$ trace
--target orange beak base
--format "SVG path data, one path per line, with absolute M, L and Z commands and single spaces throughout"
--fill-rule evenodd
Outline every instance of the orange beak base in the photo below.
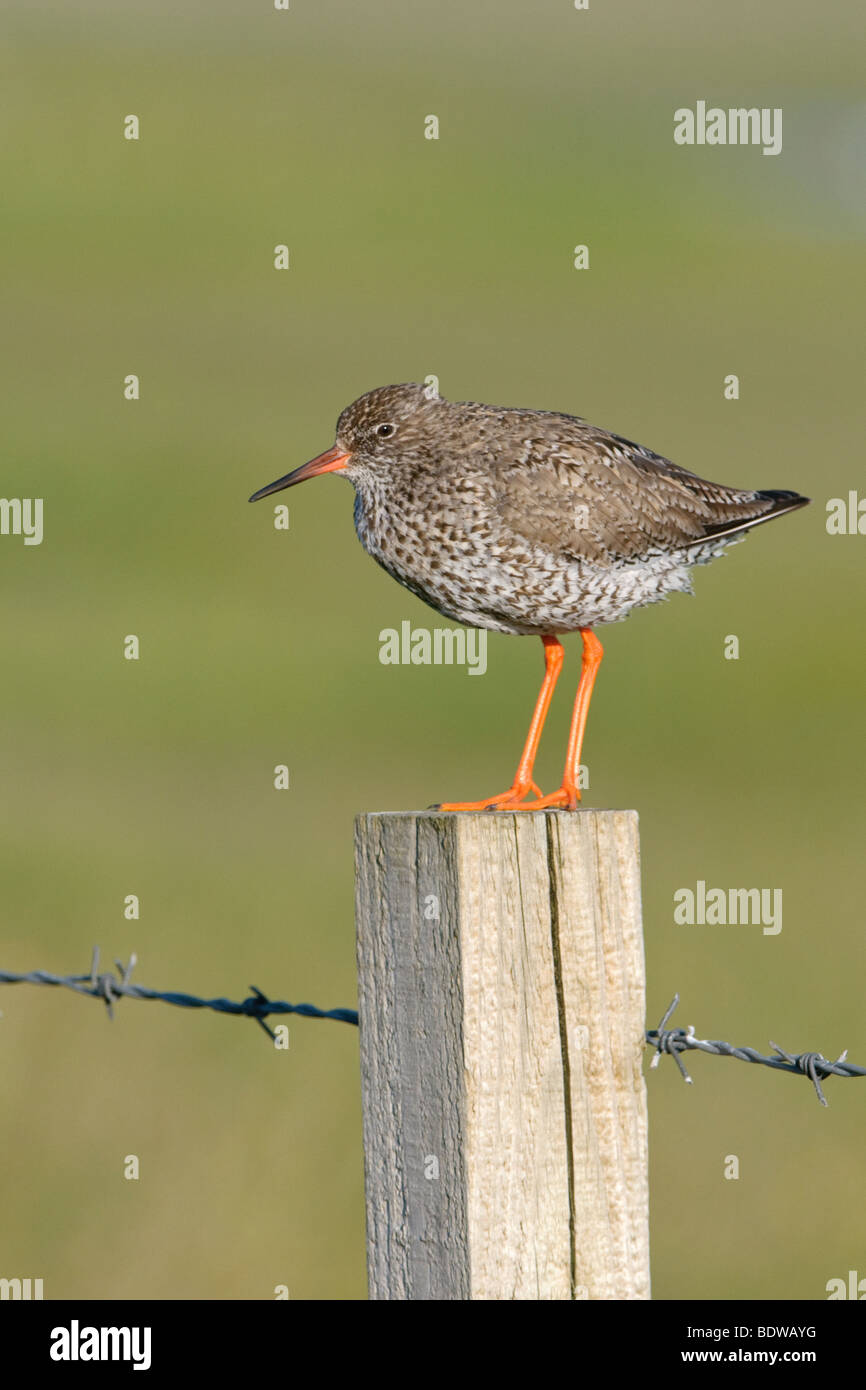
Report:
M 291 472 L 260 489 L 248 499 L 251 503 L 317 475 L 344 469 L 351 455 L 334 444 L 332 448 Z

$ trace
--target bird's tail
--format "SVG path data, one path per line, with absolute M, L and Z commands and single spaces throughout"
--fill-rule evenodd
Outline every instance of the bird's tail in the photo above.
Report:
M 793 491 L 779 490 L 759 490 L 755 494 L 756 513 L 752 516 L 742 519 L 710 525 L 705 528 L 706 538 L 719 538 L 741 532 L 807 505 L 812 500 Z

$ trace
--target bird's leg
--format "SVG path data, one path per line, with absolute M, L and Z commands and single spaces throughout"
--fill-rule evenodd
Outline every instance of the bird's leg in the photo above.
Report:
M 556 808 L 576 810 L 581 797 L 578 784 L 582 745 L 594 683 L 603 655 L 603 647 L 591 628 L 580 628 L 583 644 L 582 671 L 575 702 L 570 731 L 562 786 L 557 791 L 525 805 L 520 809 L 533 810 Z
M 541 792 L 533 780 L 533 770 L 542 731 L 554 689 L 562 667 L 564 656 L 564 649 L 556 637 L 544 635 L 541 639 L 544 645 L 545 673 L 535 706 L 527 738 L 512 786 L 503 793 L 477 802 L 455 803 L 444 803 L 436 809 L 447 811 L 478 811 L 516 808 L 530 791 L 541 797 Z

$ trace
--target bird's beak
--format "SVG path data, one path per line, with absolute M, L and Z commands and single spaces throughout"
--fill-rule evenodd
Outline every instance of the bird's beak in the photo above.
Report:
M 249 498 L 249 502 L 254 502 L 274 493 L 321 474 L 344 469 L 351 455 L 335 444 L 332 448 L 291 472 L 260 489 Z

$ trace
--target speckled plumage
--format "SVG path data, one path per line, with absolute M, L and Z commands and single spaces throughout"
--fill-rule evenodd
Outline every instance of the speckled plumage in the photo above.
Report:
M 690 569 L 719 555 L 750 527 L 805 503 L 796 493 L 746 490 L 710 483 L 641 446 L 566 414 L 448 401 L 413 383 L 372 390 L 344 410 L 337 424 L 336 445 L 350 456 L 341 471 L 355 485 L 355 526 L 363 547 L 388 573 L 443 615 L 459 623 L 511 634 L 560 634 L 624 619 L 632 609 L 690 587 Z M 384 424 L 394 426 L 387 438 L 377 433 Z

